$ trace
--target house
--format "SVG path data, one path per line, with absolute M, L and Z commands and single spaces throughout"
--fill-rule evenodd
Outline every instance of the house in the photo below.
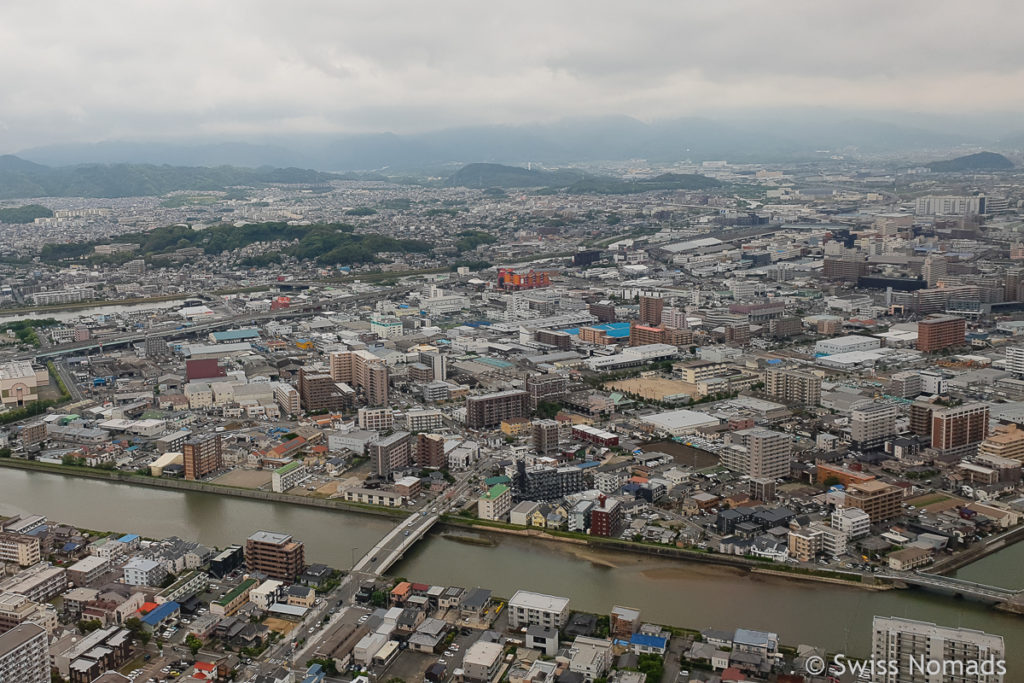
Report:
M 460 615 L 464 619 L 478 619 L 482 617 L 490 601 L 491 595 L 491 591 L 486 589 L 478 588 L 474 588 L 466 594 L 462 601 Z
M 592 683 L 595 679 L 603 677 L 606 671 L 610 668 L 612 660 L 612 641 L 604 639 L 580 636 L 574 640 L 569 650 L 570 661 L 569 666 L 569 671 L 582 675 L 587 683 Z
M 539 650 L 548 656 L 553 656 L 557 654 L 559 643 L 559 638 L 557 629 L 551 627 L 538 625 L 534 624 L 527 627 L 525 642 L 527 648 Z
M 656 635 L 648 633 L 634 633 L 630 639 L 630 647 L 635 654 L 655 654 L 663 656 L 667 650 L 669 638 L 660 634 Z

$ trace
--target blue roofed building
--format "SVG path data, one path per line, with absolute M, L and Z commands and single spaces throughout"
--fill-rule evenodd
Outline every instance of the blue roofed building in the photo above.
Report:
M 248 340 L 259 339 L 260 335 L 258 330 L 254 328 L 242 329 L 211 332 L 209 336 L 210 343 L 216 344 L 221 343 L 239 342 Z
M 157 631 L 164 623 L 177 618 L 180 613 L 180 607 L 179 603 L 171 601 L 162 604 L 153 609 L 141 618 L 144 627 L 151 631 Z
M 307 670 L 302 680 L 302 683 L 323 683 L 326 678 L 326 673 L 321 665 L 317 663 L 313 663 Z
M 653 654 L 662 655 L 666 652 L 668 644 L 668 638 L 664 636 L 644 633 L 640 632 L 632 635 L 629 643 L 630 647 L 635 654 Z

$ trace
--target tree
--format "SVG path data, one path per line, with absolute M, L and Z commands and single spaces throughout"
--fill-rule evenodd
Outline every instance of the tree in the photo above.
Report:
M 90 633 L 102 627 L 103 625 L 101 621 L 97 619 L 85 620 L 84 619 L 77 622 L 77 627 L 83 635 Z
M 824 488 L 828 489 L 841 483 L 839 479 L 835 476 L 828 476 L 823 482 Z
M 189 633 L 186 637 L 184 642 L 191 652 L 194 658 L 203 646 L 203 642 L 193 634 Z
M 371 604 L 376 607 L 383 607 L 387 604 L 388 600 L 388 595 L 386 592 L 379 590 L 375 590 L 371 595 Z

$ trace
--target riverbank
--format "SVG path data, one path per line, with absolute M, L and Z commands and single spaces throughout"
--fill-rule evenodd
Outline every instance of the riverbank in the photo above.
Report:
M 485 538 L 492 533 L 558 544 L 579 559 L 604 568 L 616 568 L 615 560 L 596 556 L 600 552 L 616 554 L 626 557 L 639 555 L 728 568 L 747 574 L 761 574 L 801 582 L 816 582 L 861 589 L 874 592 L 906 587 L 857 573 L 788 565 L 764 559 L 730 555 L 690 548 L 656 545 L 556 530 L 522 527 L 500 522 L 447 515 L 438 522 L 441 537 L 468 545 L 491 545 Z M 0 458 L 0 467 L 106 481 L 121 484 L 210 494 L 360 514 L 393 520 L 409 516 L 410 510 L 367 505 L 336 499 L 317 498 L 217 484 L 213 482 L 158 478 L 132 473 L 94 468 L 50 464 L 12 458 Z M 485 537 L 469 540 L 451 538 L 451 531 L 470 530 Z M 991 553 L 1006 545 L 987 549 Z
M 510 535 L 570 545 L 569 552 L 580 558 L 595 563 L 595 558 L 583 549 L 590 549 L 634 554 L 640 554 L 739 569 L 747 573 L 760 573 L 802 581 L 816 581 L 875 591 L 894 589 L 893 585 L 873 580 L 864 583 L 862 574 L 788 566 L 761 559 L 715 553 L 696 549 L 653 545 L 618 539 L 594 537 L 588 535 L 554 530 L 522 527 L 484 520 L 447 516 L 438 524 L 442 527 L 472 529 L 478 532 Z M 615 568 L 614 564 L 601 559 L 600 565 Z
M 1004 549 L 1024 539 L 1024 524 L 988 540 L 977 547 L 974 547 L 956 554 L 949 558 L 934 564 L 928 572 L 941 575 L 948 575 L 955 572 L 959 569 Z
M 408 516 L 409 511 L 400 509 L 380 507 L 336 499 L 319 498 L 230 486 L 210 482 L 160 478 L 115 470 L 52 464 L 14 458 L 0 458 L 0 467 L 91 479 L 103 480 L 121 484 L 223 495 L 272 502 L 279 502 L 317 508 L 357 513 L 392 519 Z

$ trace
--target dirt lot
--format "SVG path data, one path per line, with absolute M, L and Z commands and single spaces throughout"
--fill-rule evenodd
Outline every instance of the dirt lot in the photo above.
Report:
M 272 473 L 268 470 L 258 470 L 236 469 L 213 480 L 217 484 L 255 489 L 270 483 Z
M 290 633 L 298 625 L 294 622 L 274 617 L 267 617 L 263 623 L 271 630 L 282 634 L 283 635 Z
M 670 396 L 685 394 L 692 397 L 697 396 L 697 386 L 686 382 L 656 377 L 626 379 L 607 383 L 603 386 L 607 390 L 613 390 L 635 395 L 652 400 L 661 401 Z
M 645 452 L 662 452 L 672 456 L 675 462 L 698 470 L 719 465 L 719 458 L 714 454 L 670 440 L 645 444 L 642 446 Z

